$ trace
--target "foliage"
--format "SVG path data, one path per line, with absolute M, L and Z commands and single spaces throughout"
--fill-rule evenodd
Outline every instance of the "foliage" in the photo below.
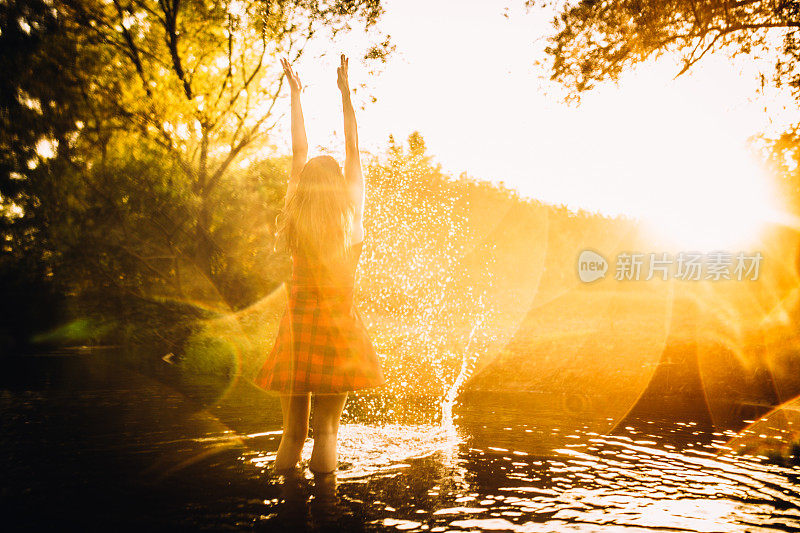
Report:
M 783 197 L 788 200 L 790 209 L 795 213 L 800 213 L 800 124 L 795 124 L 776 138 L 771 139 L 761 136 L 762 151 L 769 164 L 772 172 L 777 178 L 779 189 Z
M 369 0 L 336 2 L 211 0 L 128 1 L 63 0 L 55 4 L 74 32 L 81 52 L 100 56 L 106 68 L 90 84 L 87 96 L 99 120 L 90 125 L 104 130 L 112 120 L 124 128 L 126 137 L 159 147 L 181 172 L 186 191 L 192 195 L 189 229 L 196 235 L 190 252 L 199 271 L 215 283 L 222 256 L 215 233 L 216 198 L 235 161 L 258 154 L 278 120 L 273 111 L 282 92 L 284 77 L 276 58 L 286 55 L 294 63 L 302 54 L 306 44 L 319 34 L 334 35 L 360 22 L 367 28 L 373 27 L 382 12 L 379 2 Z
M 57 234 L 75 219 L 65 214 L 73 207 L 69 199 L 78 177 L 73 164 L 73 144 L 79 128 L 77 122 L 86 110 L 82 94 L 86 74 L 91 74 L 91 68 L 83 69 L 78 65 L 76 45 L 47 1 L 12 1 L 0 3 L 0 100 L 0 278 L 3 295 L 0 350 L 25 348 L 27 341 L 36 330 L 55 326 L 63 317 L 61 313 L 64 297 L 69 291 L 65 279 L 57 274 L 59 260 Z
M 623 71 L 637 64 L 666 53 L 677 54 L 681 59 L 683 66 L 679 74 L 686 72 L 706 54 L 726 50 L 734 54 L 756 54 L 762 51 L 772 51 L 775 34 L 783 38 L 783 45 L 776 50 L 774 82 L 797 88 L 800 74 L 796 69 L 798 55 L 797 40 L 800 27 L 800 14 L 797 2 L 789 0 L 776 1 L 750 0 L 746 1 L 690 0 L 583 0 L 576 2 L 565 2 L 554 22 L 556 32 L 551 38 L 547 51 L 552 59 L 552 78 L 578 93 L 591 89 L 599 82 L 617 79 Z
M 276 56 L 286 54 L 294 62 L 309 42 L 356 29 L 368 30 L 379 42 L 366 53 L 368 61 L 384 60 L 392 44 L 375 30 L 382 11 L 379 0 L 308 1 L 177 1 L 13 0 L 0 5 L 0 58 L 5 74 L 0 82 L 0 236 L 3 240 L 0 271 L 10 285 L 29 289 L 8 307 L 35 310 L 40 299 L 32 297 L 31 290 L 52 304 L 45 308 L 93 313 L 112 301 L 151 311 L 156 302 L 190 302 L 198 308 L 224 312 L 251 303 L 286 276 L 286 258 L 272 253 L 272 224 L 284 190 L 284 159 L 269 160 L 265 156 L 283 80 Z M 70 317 L 44 312 L 34 328 L 47 329 Z M 12 335 L 27 340 L 33 332 L 25 328 Z M 9 321 L 0 328 L 9 331 L 20 329 Z

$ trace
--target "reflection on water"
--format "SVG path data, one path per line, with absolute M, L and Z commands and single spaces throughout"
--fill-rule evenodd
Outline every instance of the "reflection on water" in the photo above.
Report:
M 563 402 L 535 394 L 469 393 L 454 408 L 454 433 L 438 426 L 371 425 L 362 421 L 343 424 L 340 449 L 341 467 L 336 478 L 313 479 L 307 470 L 276 477 L 269 468 L 280 437 L 280 415 L 277 400 L 246 385 L 182 380 L 179 376 L 159 375 L 157 379 L 88 357 L 31 358 L 8 363 L 0 379 L 0 455 L 3 474 L 0 486 L 4 518 L 33 528 L 52 525 L 128 529 L 152 527 L 278 531 L 311 530 L 488 531 L 641 531 L 657 529 L 700 531 L 800 530 L 800 467 L 772 462 L 762 455 L 736 455 L 730 450 L 744 440 L 775 439 L 790 421 L 770 433 L 769 420 L 759 421 L 746 433 L 712 426 L 701 415 L 695 420 L 630 416 L 621 425 L 594 413 L 563 409 Z
M 339 431 L 338 457 L 340 465 L 338 476 L 338 480 L 361 478 L 374 474 L 409 467 L 408 461 L 430 455 L 455 444 L 452 437 L 445 428 L 437 425 L 412 425 L 407 426 L 388 424 L 371 426 L 357 423 L 342 424 Z M 264 469 L 275 459 L 277 450 L 269 452 L 257 451 L 248 452 L 244 454 L 255 466 Z M 301 462 L 306 465 L 310 459 L 314 440 L 309 438 L 303 449 Z

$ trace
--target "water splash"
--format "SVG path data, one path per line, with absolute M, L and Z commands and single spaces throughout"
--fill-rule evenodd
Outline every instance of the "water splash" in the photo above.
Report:
M 480 229 L 470 225 L 469 196 L 463 182 L 446 178 L 410 138 L 408 153 L 395 145 L 390 151 L 388 163 L 372 164 L 368 176 L 365 227 L 367 237 L 360 265 L 356 296 L 388 380 L 378 395 L 369 392 L 355 395 L 344 415 L 347 421 L 416 424 L 441 424 L 453 431 L 452 411 L 456 398 L 489 343 L 479 342 L 489 337 L 491 309 L 490 294 L 493 283 L 493 245 L 486 242 Z
M 453 407 L 456 401 L 457 395 L 468 378 L 471 374 L 478 356 L 479 352 L 472 349 L 473 343 L 478 333 L 486 321 L 487 314 L 483 314 L 475 322 L 469 336 L 468 341 L 462 356 L 462 362 L 458 375 L 448 390 L 442 403 L 442 409 L 441 424 L 450 436 L 455 436 L 455 429 L 453 415 Z M 479 299 L 479 307 L 483 300 Z

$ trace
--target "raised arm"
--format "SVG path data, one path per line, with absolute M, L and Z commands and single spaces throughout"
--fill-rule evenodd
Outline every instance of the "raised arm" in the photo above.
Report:
M 359 151 L 357 126 L 354 109 L 351 100 L 348 75 L 348 59 L 342 54 L 340 60 L 340 65 L 337 70 L 337 83 L 342 95 L 344 122 L 345 148 L 345 159 L 344 174 L 350 188 L 351 196 L 355 209 L 352 243 L 356 244 L 362 241 L 364 237 L 363 222 L 363 217 L 365 190 Z
M 300 98 L 300 94 L 302 89 L 302 85 L 296 73 L 292 70 L 291 66 L 286 59 L 281 59 L 281 63 L 290 86 L 291 94 L 291 125 L 292 147 L 292 163 L 286 198 L 287 202 L 296 187 L 297 179 L 307 160 L 308 150 L 308 146 Z

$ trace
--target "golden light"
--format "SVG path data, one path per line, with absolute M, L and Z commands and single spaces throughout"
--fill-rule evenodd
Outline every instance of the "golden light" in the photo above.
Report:
M 722 100 L 709 87 L 727 80 L 732 75 L 719 63 L 711 64 L 691 77 L 671 80 L 676 65 L 664 60 L 641 68 L 627 76 L 618 86 L 604 86 L 586 97 L 580 106 L 563 121 L 555 114 L 546 125 L 563 135 L 569 134 L 575 155 L 562 169 L 551 164 L 551 172 L 566 177 L 538 187 L 542 196 L 557 195 L 576 206 L 611 214 L 622 214 L 639 218 L 655 244 L 674 249 L 705 251 L 756 246 L 767 224 L 780 222 L 782 209 L 773 182 L 747 139 L 758 129 L 762 116 L 752 103 L 739 99 Z
M 713 249 L 756 246 L 766 225 L 779 219 L 780 209 L 773 195 L 768 178 L 755 161 L 742 151 L 730 151 L 726 146 L 712 144 L 699 153 L 691 154 L 667 172 L 683 173 L 677 184 L 663 176 L 663 186 L 657 188 L 656 194 L 661 198 L 646 211 L 639 213 L 646 228 L 660 241 L 668 245 L 706 251 Z
M 765 224 L 779 221 L 782 211 L 771 188 L 771 180 L 749 152 L 747 136 L 791 121 L 787 111 L 764 114 L 765 100 L 752 101 L 754 75 L 737 73 L 724 58 L 710 58 L 689 75 L 673 80 L 679 66 L 668 57 L 628 72 L 618 84 L 604 84 L 583 96 L 580 106 L 569 106 L 558 101 L 558 94 L 541 94 L 541 82 L 526 65 L 530 57 L 512 46 L 517 30 L 529 38 L 530 29 L 495 21 L 498 27 L 511 32 L 500 62 L 481 65 L 483 76 L 476 80 L 467 65 L 448 73 L 448 83 L 426 86 L 424 98 L 419 97 L 417 80 L 431 77 L 442 67 L 415 43 L 403 41 L 404 60 L 392 59 L 384 74 L 374 80 L 363 71 L 353 73 L 369 81 L 381 104 L 367 106 L 359 116 L 367 150 L 378 152 L 390 132 L 400 139 L 413 130 L 422 132 L 429 150 L 452 176 L 464 171 L 478 178 L 501 182 L 525 196 L 549 203 L 611 215 L 622 214 L 640 219 L 658 247 L 701 251 L 756 246 Z M 328 87 L 331 67 L 315 59 L 299 66 L 311 88 L 305 96 L 309 138 L 321 143 L 333 139 L 340 122 L 338 105 Z M 465 47 L 469 61 L 488 53 L 465 41 L 463 31 L 447 36 Z M 503 95 L 489 106 L 474 106 L 494 90 Z M 464 109 L 471 109 L 468 128 L 464 128 Z M 775 108 L 783 101 L 775 97 Z

